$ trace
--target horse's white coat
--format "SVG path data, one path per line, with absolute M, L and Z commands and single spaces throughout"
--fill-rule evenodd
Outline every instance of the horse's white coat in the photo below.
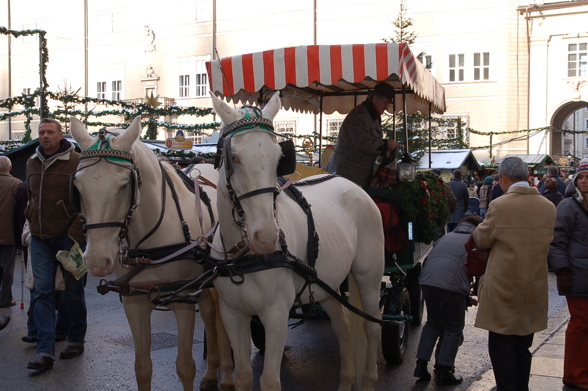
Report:
M 124 167 L 108 163 L 103 159 L 96 164 L 97 158 L 81 160 L 74 182 L 81 195 L 82 213 L 88 225 L 103 222 L 123 222 L 130 205 L 132 172 L 130 164 L 121 163 Z M 131 249 L 154 226 L 159 218 L 162 205 L 161 196 L 162 174 L 158 159 L 149 148 L 137 141 L 141 132 L 140 117 L 136 117 L 128 129 L 112 131 L 118 135 L 109 142 L 114 149 L 132 153 L 143 183 L 138 192 L 139 205 L 133 215 L 129 227 Z M 221 386 L 224 391 L 234 389 L 230 346 L 222 324 L 216 319 L 218 314 L 211 292 L 205 291 L 200 304 L 201 315 L 206 324 L 208 353 L 207 368 L 200 385 L 201 389 L 217 389 L 217 368 L 221 367 Z M 123 304 L 133 337 L 135 349 L 135 370 L 138 390 L 151 390 L 152 364 L 150 356 L 151 336 L 150 314 L 155 307 L 145 295 L 123 297 Z M 119 239 L 119 227 L 107 227 L 87 230 L 87 247 L 83 257 L 92 275 L 106 276 L 114 272 L 120 277 L 130 271 L 118 263 Z M 178 340 L 177 372 L 185 390 L 193 390 L 196 370 L 192 354 L 195 314 L 194 305 L 176 303 L 168 305 L 177 318 Z M 166 187 L 165 214 L 161 225 L 153 235 L 142 244 L 140 248 L 152 248 L 185 242 L 178 214 L 168 185 Z M 192 260 L 182 260 L 149 267 L 130 280 L 134 282 L 196 278 L 202 273 L 202 267 Z M 180 200 L 183 215 L 194 239 L 203 234 L 198 219 L 195 196 L 185 186 L 169 164 L 163 163 L 165 169 L 172 179 Z M 98 137 L 91 137 L 79 119 L 71 118 L 72 134 L 82 150 L 86 150 L 98 141 Z M 204 211 L 204 230 L 210 229 L 211 223 L 206 207 L 202 204 Z M 206 185 L 205 190 L 212 199 L 215 212 L 216 190 Z
M 379 318 L 379 290 L 384 267 L 384 240 L 379 211 L 367 194 L 352 182 L 342 178 L 336 178 L 319 184 L 299 187 L 311 206 L 319 239 L 319 256 L 316 263 L 317 275 L 336 291 L 350 272 L 357 283 L 361 304 L 365 312 Z M 221 299 L 221 314 L 234 350 L 237 390 L 250 390 L 252 385 L 252 372 L 250 360 L 250 317 L 257 314 L 266 328 L 266 345 L 263 373 L 260 382 L 262 391 L 280 390 L 280 367 L 287 330 L 288 314 L 296 295 L 304 285 L 304 280 L 288 268 L 275 268 L 245 275 L 244 284 L 236 285 L 227 277 L 217 278 L 214 283 Z M 267 254 L 279 248 L 278 237 L 279 228 L 283 229 L 290 252 L 301 259 L 306 260 L 307 217 L 297 203 L 282 192 L 278 197 L 278 222 L 274 217 L 273 193 L 264 193 L 242 200 L 249 248 L 261 254 Z M 353 384 L 361 390 L 373 390 L 377 379 L 376 357 L 380 326 L 366 321 L 362 324 L 368 347 L 360 352 L 353 352 L 354 341 L 364 336 L 355 335 L 350 331 L 348 311 L 320 288 L 313 285 L 314 298 L 321 303 L 329 315 L 340 345 L 341 367 L 340 391 L 351 391 Z M 276 169 L 281 152 L 275 136 L 270 132 L 257 128 L 236 133 L 232 136 L 231 159 L 235 174 L 229 179 L 238 196 L 254 190 L 276 185 Z M 221 248 L 221 235 L 226 247 L 230 248 L 241 240 L 241 232 L 232 219 L 232 203 L 228 195 L 224 165 L 219 169 L 218 202 L 220 228 L 214 239 L 215 248 Z M 244 112 L 233 109 L 213 95 L 213 106 L 225 125 L 242 118 Z M 273 119 L 280 106 L 279 94 L 275 94 L 263 111 L 264 118 Z M 365 362 L 365 367 L 356 369 L 355 362 Z M 308 302 L 308 289 L 302 296 L 303 301 Z M 213 252 L 213 256 L 222 259 L 224 255 Z

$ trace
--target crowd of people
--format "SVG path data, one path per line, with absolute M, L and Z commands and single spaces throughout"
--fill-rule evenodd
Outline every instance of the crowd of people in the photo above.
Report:
M 530 350 L 535 333 L 547 328 L 548 292 L 548 269 L 556 272 L 558 293 L 566 297 L 570 318 L 566 333 L 563 383 L 573 389 L 588 389 L 588 296 L 588 246 L 585 241 L 588 234 L 588 158 L 581 161 L 574 176 L 566 180 L 562 179 L 556 167 L 550 167 L 542 181 L 530 176 L 527 165 L 518 157 L 507 157 L 501 162 L 496 176 L 487 176 L 475 186 L 467 186 L 461 179 L 462 173 L 456 169 L 449 184 L 459 202 L 447 224 L 447 234 L 436 242 L 424 265 L 420 282 L 426 304 L 428 318 L 421 334 L 414 377 L 427 381 L 432 379 L 427 367 L 436 343 L 438 352 L 435 356 L 438 385 L 453 385 L 462 383 L 462 378 L 455 375 L 454 361 L 463 338 L 465 306 L 472 303 L 470 295 L 477 295 L 473 302 L 479 305 L 474 326 L 488 330 L 488 349 L 497 386 L 497 391 L 528 390 L 532 358 Z M 467 255 L 464 245 L 471 235 L 480 248 L 491 249 L 485 273 L 477 282 L 467 275 L 464 265 Z M 468 208 L 466 199 L 473 195 L 480 199 L 479 216 L 465 214 Z

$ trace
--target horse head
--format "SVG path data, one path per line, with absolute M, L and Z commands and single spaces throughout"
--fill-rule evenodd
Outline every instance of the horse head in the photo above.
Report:
M 219 171 L 218 204 L 222 235 L 226 239 L 238 241 L 242 238 L 247 239 L 249 248 L 257 253 L 266 254 L 275 250 L 279 235 L 279 229 L 274 214 L 275 198 L 278 192 L 277 183 L 278 166 L 283 154 L 274 132 L 272 122 L 280 107 L 279 93 L 275 93 L 266 106 L 261 110 L 250 106 L 235 110 L 211 93 L 214 109 L 224 125 L 217 152 L 221 160 L 218 165 Z
M 84 125 L 76 118 L 71 117 L 71 134 L 82 150 L 78 170 L 74 173 L 73 184 L 79 193 L 81 212 L 85 219 L 87 232 L 87 247 L 83 258 L 90 272 L 96 276 L 105 276 L 112 273 L 119 256 L 121 237 L 121 230 L 125 230 L 134 209 L 138 204 L 138 189 L 140 178 L 133 159 L 135 155 L 131 151 L 141 132 L 140 116 L 137 116 L 126 130 L 121 129 L 109 131 L 101 130 L 99 136 L 94 137 L 90 135 Z

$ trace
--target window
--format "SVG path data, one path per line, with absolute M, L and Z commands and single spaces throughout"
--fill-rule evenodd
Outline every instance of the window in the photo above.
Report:
M 205 137 L 201 134 L 197 134 L 194 132 L 190 131 L 186 131 L 186 139 L 193 141 L 194 144 L 202 144 L 203 142 L 203 137 Z M 172 136 L 168 136 L 171 137 L 175 137 L 175 133 L 173 132 L 172 131 Z
M 279 134 L 287 134 L 294 135 L 296 131 L 296 120 L 283 120 L 281 121 L 274 121 L 274 124 L 275 132 Z
M 588 47 L 588 43 L 584 42 L 585 43 L 574 43 L 568 45 L 568 77 L 574 77 L 587 76 Z
M 206 69 L 205 64 L 206 60 L 196 60 L 196 77 L 195 81 L 196 97 L 207 96 L 208 90 L 208 81 Z
M 29 95 L 35 92 L 35 90 L 39 88 L 39 76 L 38 71 L 26 71 L 20 72 L 20 86 L 16 87 L 22 88 L 22 94 Z
M 588 137 L 585 137 L 585 144 L 584 149 L 588 149 Z
M 110 11 L 98 14 L 96 17 L 96 28 L 98 33 L 107 33 L 120 32 L 124 30 L 123 15 L 121 11 Z
M 490 52 L 484 52 L 482 53 L 474 53 L 474 80 L 489 80 L 490 60 Z
M 20 141 L 24 138 L 25 132 L 23 131 L 12 131 L 12 140 L 15 141 Z
M 97 82 L 97 98 L 100 99 L 106 99 L 106 82 Z
M 99 99 L 105 99 L 120 100 L 124 99 L 124 83 L 123 85 L 124 77 L 124 64 L 110 64 L 108 65 L 103 65 L 96 68 L 94 75 L 94 80 L 96 84 L 96 97 Z
M 469 123 L 469 115 L 461 115 L 459 116 L 443 116 L 443 118 L 446 122 L 447 125 L 443 128 L 441 125 L 439 134 L 441 135 L 440 138 L 445 139 L 455 139 L 461 136 L 462 140 L 465 144 L 469 144 L 470 137 L 470 133 L 468 129 Z
M 327 122 L 327 136 L 330 137 L 337 137 L 342 124 L 344 120 L 344 118 L 336 118 L 334 119 L 328 119 Z M 327 140 L 327 144 L 331 144 L 329 145 L 335 144 L 332 142 Z
M 206 56 L 204 57 L 193 57 L 181 59 L 178 64 L 178 95 L 180 98 L 199 97 L 207 97 L 209 88 L 208 83 L 208 79 L 205 64 L 210 58 Z
M 585 130 L 587 130 L 588 132 L 588 118 L 585 118 Z
M 465 58 L 464 54 L 453 54 L 449 56 L 449 81 L 464 81 L 464 58 Z
M 432 67 L 433 66 L 432 57 L 431 55 L 426 55 L 423 53 L 422 53 L 417 56 L 417 57 L 421 63 L 425 66 L 425 68 L 430 70 Z
M 189 75 L 180 75 L 179 78 L 179 97 L 189 97 L 190 77 Z
M 112 100 L 120 100 L 121 96 L 121 91 L 122 81 L 118 80 L 114 81 L 112 81 Z
M 196 21 L 199 22 L 203 22 L 210 21 L 211 19 L 211 0 L 195 0 L 196 6 Z
M 178 11 L 176 19 L 178 23 L 183 23 L 181 24 L 189 23 L 189 24 L 197 22 L 209 22 L 212 18 L 212 0 L 194 0 L 190 1 L 184 0 L 177 0 L 176 7 Z

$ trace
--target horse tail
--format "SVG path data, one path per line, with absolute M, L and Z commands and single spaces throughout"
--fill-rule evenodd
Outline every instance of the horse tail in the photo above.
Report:
M 353 391 L 362 391 L 363 387 L 366 364 L 367 344 L 367 340 L 364 328 L 364 319 L 361 317 L 349 312 L 350 319 L 350 330 L 352 354 L 354 364 L 355 376 L 355 382 L 353 387 Z M 362 311 L 362 308 L 359 291 L 356 281 L 352 274 L 349 274 L 349 303 Z

